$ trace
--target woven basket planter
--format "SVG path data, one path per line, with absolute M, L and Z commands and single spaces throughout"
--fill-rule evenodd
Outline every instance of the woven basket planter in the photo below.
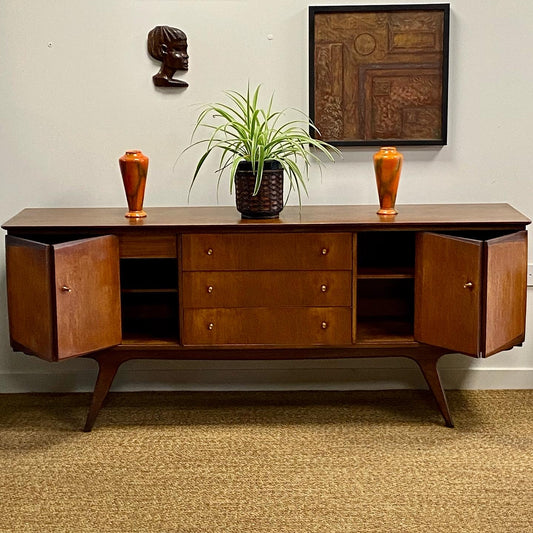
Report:
M 252 169 L 251 163 L 245 162 L 241 162 L 238 167 L 235 179 L 236 205 L 237 209 L 241 214 L 242 218 L 265 219 L 278 218 L 283 208 L 283 169 L 278 161 L 266 161 L 264 167 L 263 174 L 260 188 L 256 196 L 253 195 L 255 186 L 256 174 Z

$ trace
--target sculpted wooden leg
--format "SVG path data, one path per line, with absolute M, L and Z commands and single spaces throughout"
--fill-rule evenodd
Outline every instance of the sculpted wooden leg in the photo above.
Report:
M 436 401 L 439 409 L 446 423 L 446 427 L 454 427 L 453 421 L 449 409 L 445 393 L 441 383 L 437 367 L 438 361 L 442 354 L 432 357 L 428 356 L 419 358 L 412 358 L 417 362 Z
M 115 357 L 111 354 L 91 356 L 99 363 L 99 372 L 93 393 L 92 402 L 87 417 L 85 426 L 83 431 L 87 432 L 91 431 L 97 416 L 107 395 L 119 367 L 122 363 L 124 359 Z

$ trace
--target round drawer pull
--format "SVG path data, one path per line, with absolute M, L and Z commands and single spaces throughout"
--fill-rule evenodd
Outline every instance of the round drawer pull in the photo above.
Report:
M 214 323 L 209 323 L 207 327 L 207 329 L 211 331 L 212 330 L 214 329 Z
M 321 324 L 321 328 L 323 329 L 327 329 L 328 325 L 328 323 L 324 321 Z
M 323 284 L 320 288 L 323 293 L 327 292 L 327 285 Z
M 206 252 L 209 256 L 213 255 L 213 250 L 212 248 L 208 248 Z
M 329 250 L 327 248 L 323 248 L 321 252 L 323 256 L 324 255 L 327 255 Z
M 214 286 L 209 286 L 207 287 L 207 291 L 210 295 L 212 293 L 214 288 L 212 287 Z

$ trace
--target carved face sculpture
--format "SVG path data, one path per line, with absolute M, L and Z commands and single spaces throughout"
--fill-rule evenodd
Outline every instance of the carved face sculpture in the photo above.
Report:
M 162 61 L 164 65 L 177 70 L 188 70 L 188 62 L 187 43 L 182 41 L 176 41 L 166 45 L 161 45 L 162 55 Z
M 153 58 L 162 62 L 161 70 L 153 77 L 154 84 L 159 87 L 188 87 L 187 83 L 181 80 L 173 79 L 173 76 L 176 70 L 188 70 L 187 37 L 181 30 L 167 26 L 157 26 L 148 33 L 148 52 Z

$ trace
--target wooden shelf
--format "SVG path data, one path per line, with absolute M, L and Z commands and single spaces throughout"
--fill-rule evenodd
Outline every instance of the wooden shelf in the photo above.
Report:
M 167 337 L 156 337 L 150 334 L 142 335 L 137 332 L 133 334 L 129 335 L 125 333 L 120 345 L 127 346 L 178 346 L 177 338 Z
M 406 320 L 390 319 L 380 319 L 378 320 L 361 320 L 357 323 L 356 338 L 356 344 L 362 343 L 367 344 L 399 343 L 406 342 L 414 342 L 413 331 L 413 323 Z
M 177 294 L 177 288 L 164 288 L 144 289 L 146 288 L 139 289 L 128 288 L 124 289 L 121 289 L 121 293 L 126 294 Z
M 357 279 L 414 279 L 414 267 L 396 267 L 392 269 L 389 267 L 367 267 L 361 268 L 357 271 Z

